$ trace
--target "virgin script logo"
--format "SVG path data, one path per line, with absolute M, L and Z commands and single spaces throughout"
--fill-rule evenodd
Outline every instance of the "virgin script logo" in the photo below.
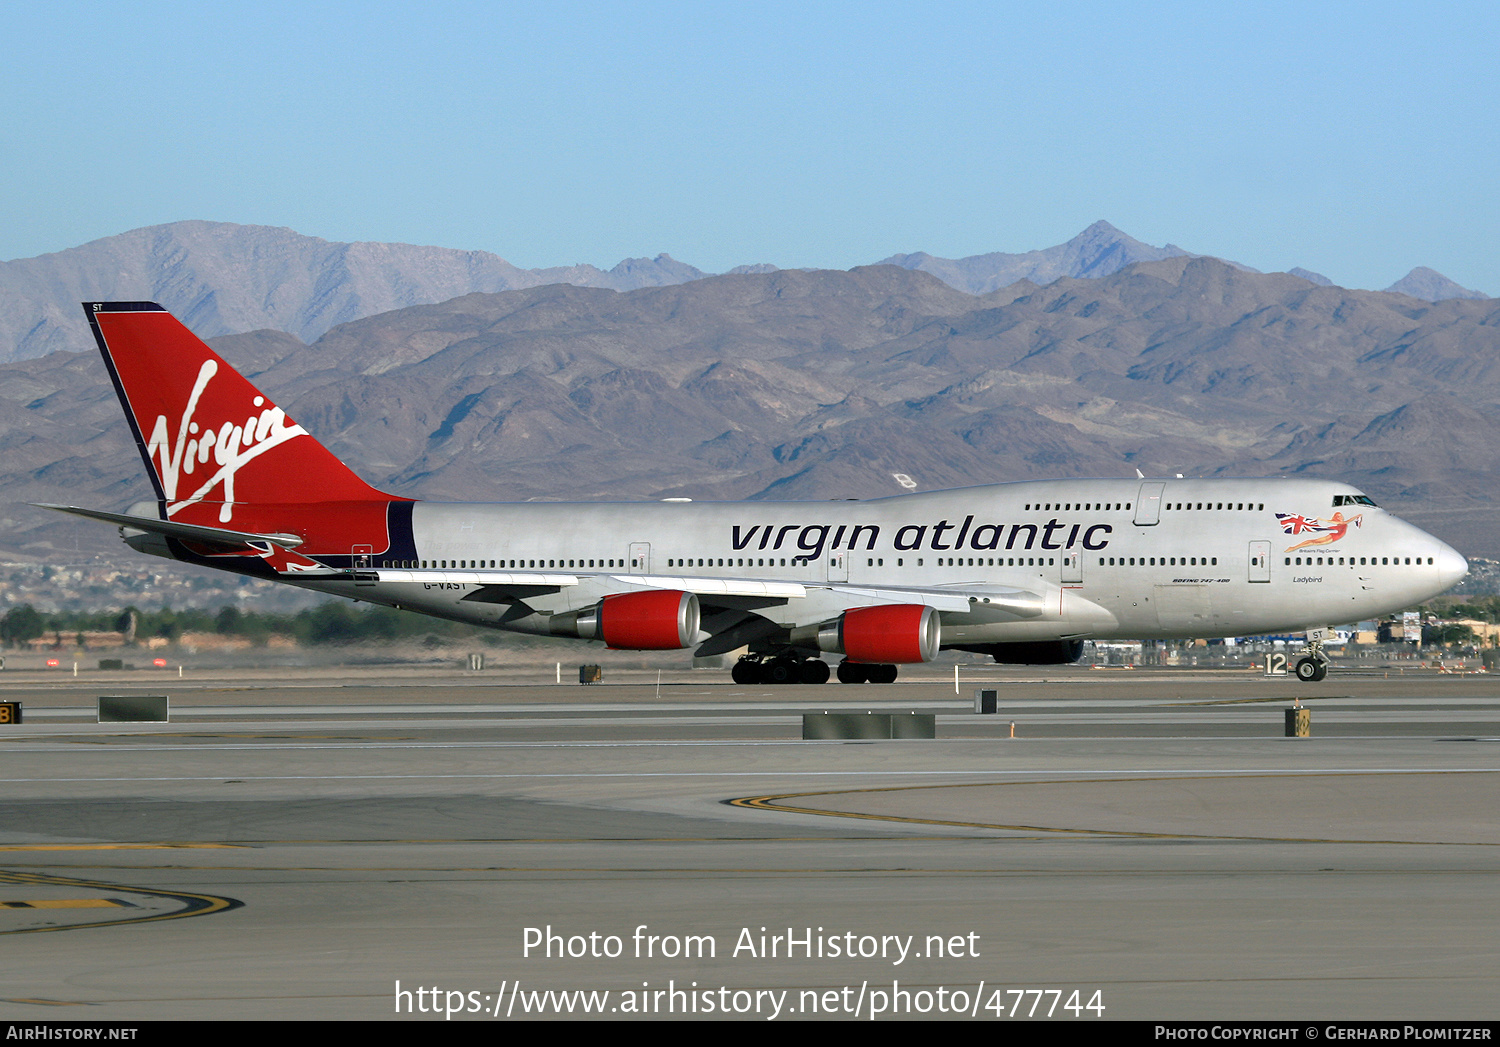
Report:
M 188 505 L 203 501 L 218 485 L 224 486 L 218 521 L 228 524 L 232 517 L 236 473 L 250 461 L 297 436 L 307 435 L 304 428 L 294 423 L 288 426 L 283 410 L 274 406 L 266 407 L 263 395 L 253 397 L 253 407 L 242 424 L 226 420 L 217 429 L 201 427 L 194 417 L 200 400 L 219 364 L 211 358 L 202 364 L 174 438 L 169 433 L 167 416 L 159 414 L 147 444 L 147 455 L 156 465 L 168 504 L 166 511 L 169 518 Z M 217 469 L 190 494 L 180 499 L 178 492 L 184 476 L 191 477 L 200 466 L 207 466 L 211 456 Z

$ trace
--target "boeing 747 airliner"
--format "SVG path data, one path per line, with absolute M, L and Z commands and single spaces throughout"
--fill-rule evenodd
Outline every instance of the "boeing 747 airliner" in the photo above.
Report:
M 831 676 L 823 654 L 843 656 L 836 674 L 843 682 L 891 682 L 899 665 L 930 661 L 944 648 L 987 654 L 999 662 L 1062 663 L 1078 659 L 1085 639 L 1194 638 L 1306 630 L 1310 641 L 1295 669 L 1303 681 L 1321 680 L 1328 666 L 1321 642 L 1330 625 L 1387 614 L 1444 592 L 1468 572 L 1464 558 L 1444 543 L 1379 508 L 1367 495 L 1343 483 L 1309 479 L 1087 479 L 1013 483 L 861 501 L 702 503 L 432 503 L 385 494 L 369 486 L 158 304 L 97 301 L 84 307 L 155 490 L 155 499 L 118 514 L 68 506 L 49 507 L 119 525 L 125 542 L 141 552 L 497 629 L 598 641 L 620 649 L 690 649 L 702 657 L 749 648 L 733 670 L 736 681 L 823 683 Z

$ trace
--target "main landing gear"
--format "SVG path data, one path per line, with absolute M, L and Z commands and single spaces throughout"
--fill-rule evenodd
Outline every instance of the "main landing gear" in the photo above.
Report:
M 1294 670 L 1298 679 L 1305 683 L 1320 682 L 1326 678 L 1329 662 L 1323 651 L 1323 644 L 1321 640 L 1309 640 L 1302 652 L 1303 656 L 1295 664 Z
M 735 683 L 742 685 L 769 684 L 823 684 L 829 680 L 831 674 L 829 664 L 819 659 L 787 653 L 774 655 L 751 654 L 740 658 L 732 669 L 731 676 Z M 897 677 L 897 665 L 857 663 L 846 660 L 838 665 L 837 676 L 840 683 L 894 683 Z
M 735 683 L 743 685 L 764 684 L 821 684 L 827 682 L 831 674 L 828 664 L 819 659 L 784 655 L 768 657 L 757 655 L 748 655 L 740 659 L 732 669 L 731 676 Z
M 838 666 L 837 677 L 841 683 L 870 683 L 883 684 L 894 683 L 897 677 L 897 666 L 892 664 L 853 663 L 847 659 Z

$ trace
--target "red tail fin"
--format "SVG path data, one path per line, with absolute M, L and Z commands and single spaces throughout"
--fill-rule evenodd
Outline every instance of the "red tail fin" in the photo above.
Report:
M 96 339 L 114 382 L 167 518 L 221 527 L 235 522 L 235 506 L 282 505 L 335 502 L 387 502 L 393 499 L 369 486 L 162 307 L 154 303 L 84 303 Z

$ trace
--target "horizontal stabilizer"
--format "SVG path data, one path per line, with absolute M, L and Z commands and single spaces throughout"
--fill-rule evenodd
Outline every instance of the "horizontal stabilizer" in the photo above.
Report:
M 268 543 L 291 550 L 302 544 L 303 539 L 297 535 L 277 533 L 269 534 L 246 532 L 229 529 L 121 514 L 48 503 L 31 503 L 38 507 L 54 510 L 121 526 L 181 539 L 232 544 L 242 544 L 252 542 Z

